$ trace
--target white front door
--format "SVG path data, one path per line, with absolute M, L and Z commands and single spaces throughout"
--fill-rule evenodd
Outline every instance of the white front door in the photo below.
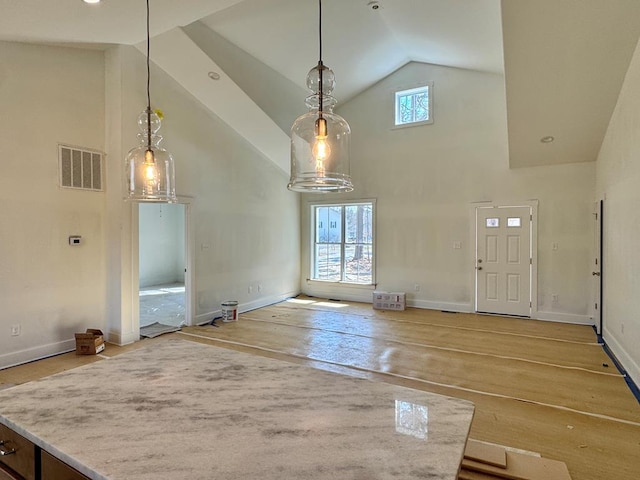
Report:
M 524 316 L 531 316 L 531 232 L 532 206 L 510 206 L 506 207 L 476 207 L 476 312 Z

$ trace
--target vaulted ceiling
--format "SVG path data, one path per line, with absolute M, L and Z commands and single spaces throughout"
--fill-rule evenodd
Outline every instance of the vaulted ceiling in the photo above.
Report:
M 629 64 L 640 35 L 640 1 L 632 0 L 323 0 L 323 58 L 336 73 L 337 85 L 335 96 L 343 103 L 410 61 L 483 71 L 504 76 L 507 105 L 510 166 L 521 167 L 595 161 Z M 297 107 L 286 101 L 276 104 L 258 92 L 250 76 L 259 74 L 275 98 L 288 98 L 302 106 L 306 74 L 318 59 L 317 0 L 151 0 L 152 59 L 205 105 L 286 170 L 281 154 L 286 150 L 286 127 Z M 139 45 L 145 38 L 145 0 L 105 0 L 94 6 L 78 0 L 0 0 L 0 40 L 100 48 L 116 44 Z M 207 74 L 214 70 L 223 80 L 213 89 Z M 236 115 L 239 104 L 252 114 Z M 542 143 L 542 137 L 554 137 L 554 142 Z

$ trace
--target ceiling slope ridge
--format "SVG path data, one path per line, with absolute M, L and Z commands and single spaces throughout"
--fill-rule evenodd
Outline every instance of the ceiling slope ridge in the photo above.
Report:
M 209 57 L 185 32 L 180 26 L 152 38 L 153 54 L 151 60 L 176 81 L 204 106 L 228 125 L 285 173 L 289 175 L 289 138 L 277 124 L 227 75 L 220 66 Z M 212 80 L 209 76 L 209 72 L 217 72 L 220 76 L 219 80 Z M 147 47 L 138 43 L 137 48 L 142 51 Z
M 306 111 L 304 100 L 309 92 L 233 43 L 198 20 L 182 29 L 195 44 L 237 84 L 251 100 L 263 110 L 281 129 L 285 134 L 289 135 L 291 126 L 297 117 Z

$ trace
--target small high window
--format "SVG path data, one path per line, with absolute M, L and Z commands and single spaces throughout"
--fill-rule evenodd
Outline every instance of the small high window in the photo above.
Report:
M 400 126 L 433 123 L 432 112 L 432 85 L 427 85 L 405 90 L 395 92 L 395 126 Z

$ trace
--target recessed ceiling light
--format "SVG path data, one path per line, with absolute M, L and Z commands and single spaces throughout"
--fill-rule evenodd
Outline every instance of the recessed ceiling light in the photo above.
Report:
M 541 144 L 542 143 L 551 143 L 556 139 L 552 136 L 545 136 L 540 139 Z
M 220 74 L 216 72 L 212 71 L 211 70 L 208 74 L 209 78 L 213 80 L 219 80 L 220 78 Z
M 100 3 L 101 0 L 82 0 L 85 2 L 83 3 L 91 4 L 95 4 Z

